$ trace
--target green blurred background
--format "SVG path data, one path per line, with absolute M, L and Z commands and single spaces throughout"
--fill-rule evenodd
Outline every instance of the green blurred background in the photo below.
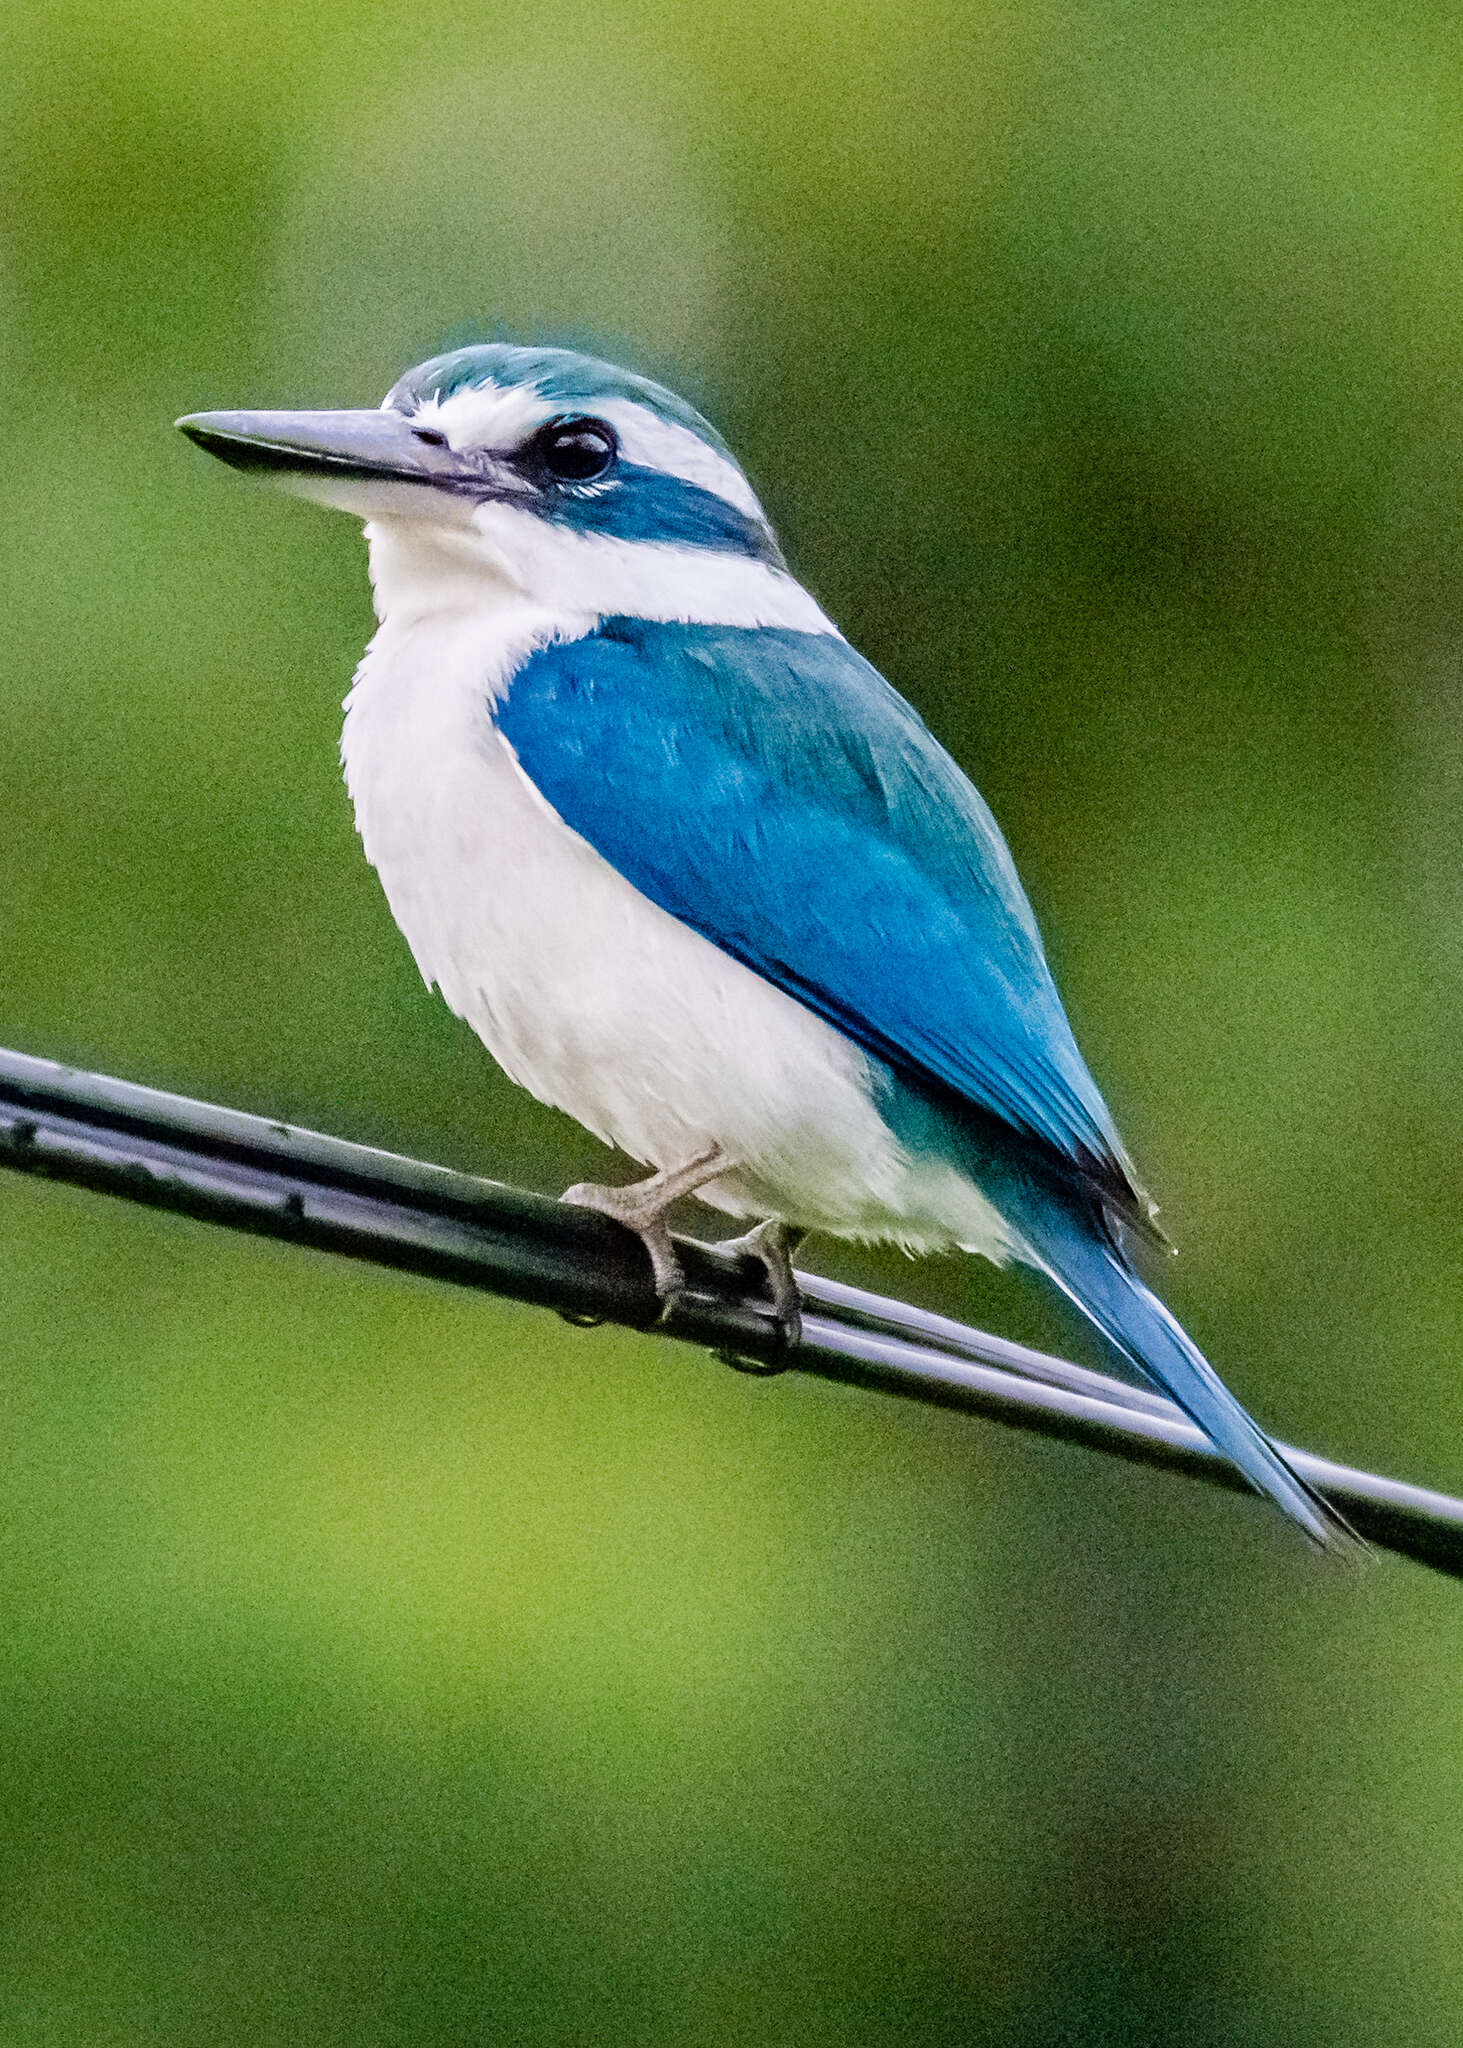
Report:
M 1181 1247 L 1168 1292 L 1238 1390 L 1284 1437 L 1460 1489 L 1463 818 L 1463 26 L 1455 8 L 703 0 L 695 7 L 194 0 L 42 1 L 0 22 L 0 877 L 7 940 L 0 1041 L 555 1189 L 607 1164 L 589 1139 L 514 1092 L 418 980 L 357 846 L 334 760 L 340 699 L 371 623 L 354 523 L 239 486 L 173 434 L 172 417 L 205 406 L 372 403 L 406 364 L 472 334 L 588 340 L 688 389 L 741 451 L 806 581 L 977 775 L 1029 881 L 1080 1036 Z M 680 1351 L 20 1182 L 0 1188 L 5 1320 L 0 1549 L 0 2041 L 21 2044 L 1026 2044 L 1463 2042 L 1463 1589 L 1392 1561 L 1339 1585 L 1258 1504 L 830 1387 L 747 1381 Z M 1080 1334 L 1019 1277 L 812 1246 L 809 1262 L 1092 1356 Z

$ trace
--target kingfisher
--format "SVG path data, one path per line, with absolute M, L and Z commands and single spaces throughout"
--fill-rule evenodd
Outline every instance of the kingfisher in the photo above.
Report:
M 791 573 L 754 489 L 720 435 L 685 401 L 649 379 L 566 349 L 487 344 L 436 356 L 401 376 L 377 410 L 200 412 L 177 425 L 211 455 L 364 520 L 378 627 L 346 697 L 341 757 L 361 840 L 420 970 L 513 1080 L 649 1170 L 628 1186 L 576 1185 L 562 1198 L 612 1217 L 640 1237 L 665 1304 L 684 1286 L 666 1215 L 690 1194 L 750 1227 L 731 1242 L 760 1260 L 783 1331 L 795 1339 L 800 1308 L 791 1255 L 808 1230 L 925 1253 L 956 1248 L 1035 1268 L 1081 1309 L 1126 1364 L 1155 1385 L 1319 1546 L 1345 1547 L 1351 1532 L 1251 1418 L 1135 1268 L 1134 1241 L 1158 1236 L 1154 1212 L 1070 1029 L 1010 852 L 986 803 L 913 709 L 854 649 Z

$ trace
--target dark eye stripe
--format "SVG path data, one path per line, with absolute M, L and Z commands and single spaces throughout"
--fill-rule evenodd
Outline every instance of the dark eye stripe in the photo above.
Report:
M 618 461 L 611 483 L 600 492 L 549 491 L 539 513 L 558 525 L 629 541 L 657 542 L 739 554 L 781 569 L 786 566 L 773 533 L 764 521 L 750 516 L 715 493 L 662 471 Z

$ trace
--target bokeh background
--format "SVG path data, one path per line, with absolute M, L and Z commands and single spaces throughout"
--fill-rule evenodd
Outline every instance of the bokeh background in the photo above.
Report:
M 515 1093 L 419 981 L 357 847 L 334 760 L 340 699 L 371 623 L 353 522 L 241 486 L 172 433 L 173 416 L 203 406 L 372 403 L 406 363 L 473 335 L 588 340 L 686 388 L 742 452 L 806 581 L 977 775 L 1028 879 L 1078 1031 L 1180 1244 L 1169 1295 L 1250 1405 L 1286 1438 L 1406 1476 L 1463 1489 L 1460 1010 L 1463 1006 L 1463 24 L 1451 6 L 701 0 L 694 6 L 268 0 L 39 0 L 0 19 L 0 1041 L 554 1189 L 608 1163 L 583 1134 Z M 748 2044 L 1449 2044 L 1463 2041 L 1463 1604 L 1458 1586 L 1393 1561 L 1339 1584 L 1257 1503 L 817 1384 L 747 1382 L 695 1355 L 22 1182 L 1 1187 L 0 2038 L 7 2044 Z M 1081 1334 L 1020 1277 L 812 1246 L 809 1262 L 1092 1356 Z

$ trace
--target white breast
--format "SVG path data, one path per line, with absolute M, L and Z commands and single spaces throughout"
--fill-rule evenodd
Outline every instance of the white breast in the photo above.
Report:
M 641 895 L 557 816 L 527 780 L 492 721 L 491 703 L 531 646 L 588 629 L 591 618 L 565 619 L 473 577 L 470 603 L 389 610 L 348 696 L 341 753 L 363 843 L 424 977 L 475 1030 L 512 1079 L 650 1167 L 675 1166 L 717 1144 L 743 1165 L 706 1194 L 734 1215 L 779 1214 L 812 1227 L 921 1245 L 960 1242 L 995 1254 L 1006 1235 L 982 1196 L 949 1166 L 908 1157 L 875 1110 L 869 1061 L 841 1034 Z

